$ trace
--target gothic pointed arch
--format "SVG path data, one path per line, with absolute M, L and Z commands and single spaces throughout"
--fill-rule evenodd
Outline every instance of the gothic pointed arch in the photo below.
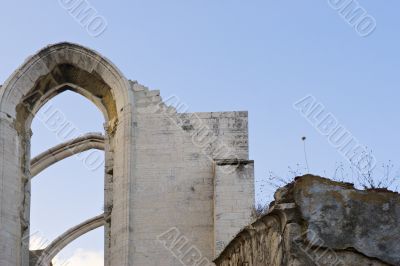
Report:
M 2 219 L 0 229 L 0 265 L 28 265 L 29 257 L 28 245 L 24 242 L 29 239 L 30 189 L 30 153 L 31 123 L 39 109 L 49 100 L 66 90 L 77 92 L 92 101 L 103 113 L 106 123 L 105 149 L 106 165 L 105 173 L 106 183 L 105 207 L 106 215 L 111 217 L 106 225 L 106 253 L 115 253 L 112 259 L 126 261 L 130 253 L 130 208 L 126 208 L 130 203 L 130 195 L 132 175 L 131 164 L 131 150 L 133 140 L 132 115 L 133 94 L 132 85 L 117 68 L 107 59 L 91 49 L 78 45 L 64 42 L 46 47 L 27 59 L 20 68 L 13 73 L 0 89 L 0 163 L 0 215 Z M 119 197 L 114 197 L 114 193 L 118 193 Z M 112 223 L 113 219 L 119 223 Z

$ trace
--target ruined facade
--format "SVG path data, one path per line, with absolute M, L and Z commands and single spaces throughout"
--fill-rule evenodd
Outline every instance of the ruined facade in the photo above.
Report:
M 0 88 L 0 266 L 50 266 L 52 260 L 64 247 L 87 232 L 104 226 L 105 266 L 175 266 L 180 265 L 211 266 L 213 258 L 217 266 L 343 265 L 362 266 L 400 265 L 400 194 L 382 190 L 359 191 L 351 185 L 309 175 L 297 178 L 294 182 L 278 190 L 267 214 L 251 223 L 251 214 L 254 201 L 254 162 L 249 160 L 247 112 L 187 113 L 186 105 L 176 97 L 161 99 L 159 91 L 150 90 L 136 82 L 126 79 L 116 67 L 96 52 L 75 44 L 61 43 L 45 48 L 27 60 Z M 56 238 L 43 250 L 29 251 L 30 198 L 32 178 L 59 161 L 91 149 L 103 150 L 106 158 L 104 173 L 105 187 L 104 212 L 77 225 Z M 71 90 L 91 100 L 103 112 L 105 133 L 89 132 L 79 137 L 60 144 L 31 159 L 30 153 L 31 123 L 40 108 L 48 101 L 65 90 Z
M 384 190 L 356 190 L 352 184 L 331 181 L 329 179 L 308 175 L 298 178 L 292 183 L 278 190 L 275 194 L 275 200 L 270 206 L 268 213 L 244 228 L 228 245 L 215 261 L 217 266 L 332 266 L 375 266 L 400 265 L 400 194 Z
M 105 265 L 118 266 L 128 265 L 143 266 L 163 265 L 170 266 L 181 265 L 182 261 L 203 266 L 210 265 L 211 259 L 219 254 L 240 229 L 249 223 L 251 208 L 254 202 L 254 166 L 248 155 L 247 112 L 186 113 L 184 106 L 176 97 L 167 99 L 167 104 L 163 102 L 158 91 L 152 91 L 136 82 L 126 79 L 118 69 L 105 58 L 90 49 L 70 43 L 60 43 L 45 48 L 26 60 L 0 88 L 0 266 L 49 265 L 51 260 L 61 249 L 80 236 L 100 226 L 105 227 Z M 45 250 L 30 252 L 28 248 L 30 211 L 31 179 L 51 165 L 65 158 L 90 149 L 104 150 L 106 161 L 104 174 L 105 182 L 105 201 L 104 212 L 72 228 L 51 243 Z M 92 101 L 102 112 L 105 118 L 105 134 L 91 133 L 59 145 L 34 158 L 30 156 L 31 122 L 39 110 L 47 101 L 66 90 L 70 90 L 80 94 Z M 180 234 L 179 239 L 184 239 L 182 248 L 171 247 L 163 237 L 171 230 Z M 40 258 L 28 259 L 38 254 Z M 194 247 L 187 251 L 186 246 Z

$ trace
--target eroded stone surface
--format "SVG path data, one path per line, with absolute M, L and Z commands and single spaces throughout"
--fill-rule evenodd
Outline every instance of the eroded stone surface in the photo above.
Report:
M 282 265 L 315 265 L 320 266 L 337 265 L 366 266 L 400 265 L 400 225 L 399 218 L 400 194 L 386 191 L 363 191 L 357 190 L 350 184 L 335 182 L 328 179 L 315 176 L 307 175 L 296 179 L 296 181 L 278 190 L 275 194 L 275 201 L 266 215 L 242 230 L 227 247 L 215 261 L 218 266 L 261 265 L 275 266 Z
M 307 235 L 307 239 L 311 242 L 313 237 L 321 239 L 321 245 L 329 248 L 343 250 L 343 249 L 352 248 L 369 257 L 378 258 L 381 260 L 394 265 L 400 265 L 400 195 L 391 192 L 363 191 L 357 190 L 350 186 L 330 181 L 316 177 L 309 176 L 300 178 L 295 182 L 294 189 L 294 196 L 296 204 L 299 206 L 303 218 L 308 225 L 308 230 L 315 232 L 314 236 Z

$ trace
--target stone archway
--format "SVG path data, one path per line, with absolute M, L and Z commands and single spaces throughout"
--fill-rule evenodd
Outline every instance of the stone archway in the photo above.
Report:
M 77 154 L 86 151 L 93 149 L 102 150 L 104 151 L 105 147 L 105 141 L 104 136 L 100 133 L 89 133 L 82 136 L 60 144 L 38 155 L 34 158 L 32 158 L 30 168 L 30 173 L 31 179 L 37 175 L 42 171 L 52 165 L 60 161 Z
M 50 265 L 55 256 L 64 248 L 72 242 L 81 236 L 93 230 L 105 225 L 107 221 L 107 217 L 103 214 L 87 220 L 76 226 L 75 226 L 64 233 L 51 242 L 42 252 L 42 254 L 39 258 L 37 262 L 38 266 L 45 266 Z
M 43 168 L 69 155 L 62 151 L 62 147 L 73 147 L 79 151 L 89 147 L 105 149 L 105 221 L 105 266 L 156 265 L 174 266 L 184 262 L 188 264 L 205 265 L 224 248 L 241 229 L 249 223 L 251 209 L 254 203 L 254 162 L 249 160 L 248 137 L 248 112 L 180 113 L 178 107 L 184 105 L 177 97 L 173 97 L 163 103 L 159 91 L 151 90 L 133 81 L 128 81 L 112 63 L 92 50 L 71 43 L 62 43 L 46 47 L 28 59 L 0 88 L 0 266 L 28 266 L 29 258 L 28 242 L 29 238 L 30 184 L 32 176 Z M 47 101 L 66 90 L 72 90 L 91 100 L 102 112 L 105 118 L 105 133 L 103 145 L 96 140 L 77 140 L 59 146 L 32 161 L 39 164 L 31 168 L 30 147 L 31 123 L 37 112 Z M 160 241 L 160 237 L 175 227 L 181 236 L 177 235 L 176 241 L 186 240 L 186 245 L 176 254 L 176 250 Z M 98 225 L 97 221 L 78 231 L 78 235 L 86 230 Z M 177 106 L 171 106 L 171 99 L 177 99 Z
M 102 111 L 106 121 L 106 132 L 104 148 L 106 161 L 105 178 L 106 191 L 105 196 L 105 215 L 110 217 L 105 226 L 105 244 L 106 265 L 126 265 L 129 260 L 131 235 L 130 224 L 130 194 L 132 176 L 131 165 L 131 150 L 133 138 L 132 119 L 132 112 L 133 94 L 130 83 L 113 64 L 95 52 L 84 47 L 68 43 L 61 43 L 47 47 L 28 59 L 5 83 L 0 89 L 0 218 L 0 264 L 5 266 L 28 265 L 29 259 L 29 250 L 26 242 L 29 237 L 30 191 L 30 153 L 31 123 L 37 111 L 51 98 L 66 90 L 72 90 L 88 98 Z

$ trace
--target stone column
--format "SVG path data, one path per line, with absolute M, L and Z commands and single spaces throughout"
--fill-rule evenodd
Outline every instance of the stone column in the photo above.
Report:
M 111 246 L 109 252 L 110 256 L 107 260 L 110 266 L 118 265 L 125 266 L 134 265 L 133 254 L 133 247 L 132 243 L 134 238 L 134 234 L 132 216 L 133 216 L 132 199 L 132 188 L 134 187 L 133 166 L 134 159 L 133 154 L 133 132 L 132 109 L 130 104 L 123 108 L 123 111 L 120 113 L 114 129 L 113 146 L 115 149 L 113 160 L 114 164 L 112 172 L 113 186 L 112 192 L 113 196 L 112 203 L 111 226 L 111 237 L 110 235 Z
M 255 203 L 254 180 L 254 161 L 246 160 L 215 160 L 214 203 L 214 255 L 217 256 L 235 236 L 238 232 L 251 222 L 251 215 L 252 209 Z
M 5 266 L 11 266 L 22 265 L 22 243 L 21 243 L 24 227 L 21 223 L 21 218 L 24 214 L 23 206 L 24 188 L 22 177 L 20 158 L 20 147 L 19 138 L 15 129 L 13 120 L 3 113 L 0 113 L 0 265 Z

